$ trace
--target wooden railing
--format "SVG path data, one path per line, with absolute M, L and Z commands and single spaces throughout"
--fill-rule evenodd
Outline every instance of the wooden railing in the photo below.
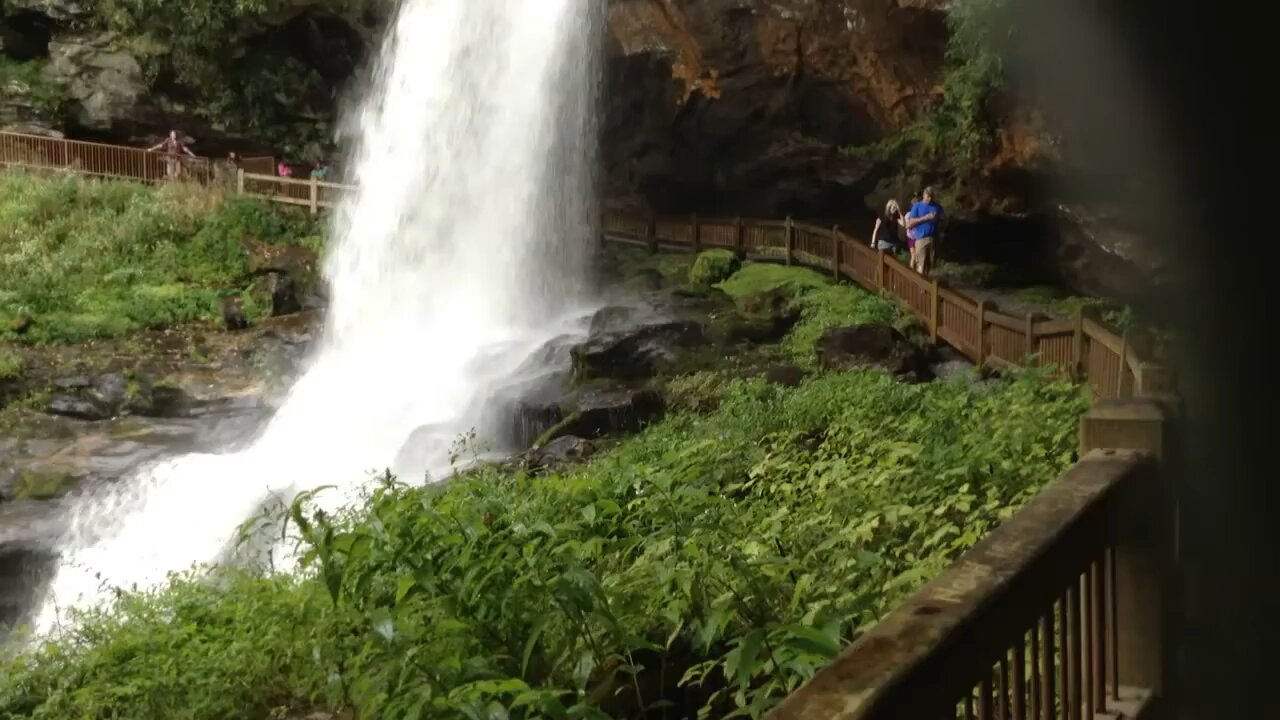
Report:
M 1090 384 L 1098 398 L 1126 397 L 1168 391 L 1173 378 L 1150 358 L 1150 344 L 1143 337 L 1120 334 L 1083 313 L 1072 319 L 1056 320 L 1034 315 L 1019 317 L 999 312 L 993 304 L 973 299 L 937 281 L 924 278 L 891 255 L 874 249 L 838 227 L 824 228 L 792 221 L 687 217 L 649 217 L 638 213 L 614 210 L 603 213 L 604 239 L 659 250 L 698 252 L 709 247 L 733 250 L 745 259 L 775 261 L 807 266 L 855 282 L 872 291 L 883 291 L 901 301 L 923 323 L 934 339 L 943 341 L 975 363 L 1001 367 L 1024 365 L 1055 366 Z

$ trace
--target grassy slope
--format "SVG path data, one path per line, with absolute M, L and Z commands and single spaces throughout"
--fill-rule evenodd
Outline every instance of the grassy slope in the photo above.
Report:
M 137 329 L 216 319 L 221 294 L 242 290 L 246 282 L 243 240 L 246 236 L 273 243 L 319 243 L 315 228 L 305 216 L 253 201 L 226 197 L 203 188 L 179 185 L 156 188 L 117 182 L 104 183 L 64 176 L 41 176 L 6 173 L 0 176 L 0 342 L 75 342 L 124 334 Z M 13 331 L 20 316 L 35 321 L 20 337 Z
M 388 481 L 342 518 L 316 518 L 297 505 L 313 551 L 307 575 L 298 580 L 223 570 L 221 584 L 180 580 L 152 594 L 125 594 L 114 610 L 87 615 L 76 634 L 47 641 L 0 665 L 0 717 L 257 718 L 352 706 L 360 718 L 615 717 L 662 700 L 724 716 L 736 708 L 754 716 L 809 676 L 861 630 L 1009 514 L 1070 462 L 1083 395 L 1076 387 L 1027 374 L 989 388 L 958 382 L 907 385 L 874 371 L 817 376 L 794 390 L 707 375 L 699 388 L 709 413 L 678 412 L 584 466 L 542 478 L 494 467 L 480 468 L 438 490 L 410 489 Z M 837 318 L 834 309 L 886 313 L 881 300 L 798 269 L 750 265 L 724 287 L 737 294 L 785 284 L 804 288 L 805 320 L 796 333 L 811 334 Z

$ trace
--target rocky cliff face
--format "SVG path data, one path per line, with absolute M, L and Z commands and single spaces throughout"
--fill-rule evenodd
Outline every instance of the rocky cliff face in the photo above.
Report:
M 901 181 L 902 156 L 862 150 L 893 139 L 936 107 L 943 93 L 948 0 L 609 0 L 603 159 L 608 196 L 661 211 L 800 216 L 861 223 L 886 199 L 919 189 Z M 0 0 L 0 127 L 74 134 L 133 143 L 147 142 L 175 126 L 189 133 L 202 153 L 274 151 L 300 158 L 324 154 L 333 140 L 342 90 L 373 43 L 390 6 L 380 0 L 293 0 L 267 3 L 270 11 L 225 25 L 226 45 L 200 73 L 188 69 L 179 43 L 151 33 L 137 37 L 111 32 L 89 3 L 78 0 Z M 1066 202 L 1045 192 L 1062 170 L 1057 138 L 1033 104 L 1008 97 L 990 109 L 991 139 L 962 185 L 945 174 L 917 174 L 908 183 L 935 182 L 959 219 L 953 247 L 994 260 L 1010 257 L 1048 267 L 1081 289 L 1115 294 L 1129 291 L 1158 260 L 1099 206 Z M 1008 230 L 993 234 L 993 217 Z

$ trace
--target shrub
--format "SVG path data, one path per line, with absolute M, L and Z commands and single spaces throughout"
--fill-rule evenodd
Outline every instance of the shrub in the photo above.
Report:
M 708 287 L 722 282 L 730 278 L 741 267 L 741 263 L 737 255 L 729 250 L 706 250 L 697 256 L 689 270 L 689 282 L 695 286 Z
M 0 381 L 7 380 L 14 380 L 20 378 L 23 374 L 25 370 L 25 362 L 23 358 L 19 353 L 12 349 L 0 344 Z

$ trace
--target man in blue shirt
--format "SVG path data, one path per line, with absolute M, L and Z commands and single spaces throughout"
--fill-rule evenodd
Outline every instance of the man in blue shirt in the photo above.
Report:
M 915 251 L 912 258 L 912 267 L 923 276 L 927 276 L 933 265 L 934 242 L 937 237 L 938 229 L 943 217 L 943 208 L 933 201 L 932 188 L 925 188 L 922 193 L 920 202 L 914 204 L 907 215 L 906 225 L 909 231 L 915 234 Z

